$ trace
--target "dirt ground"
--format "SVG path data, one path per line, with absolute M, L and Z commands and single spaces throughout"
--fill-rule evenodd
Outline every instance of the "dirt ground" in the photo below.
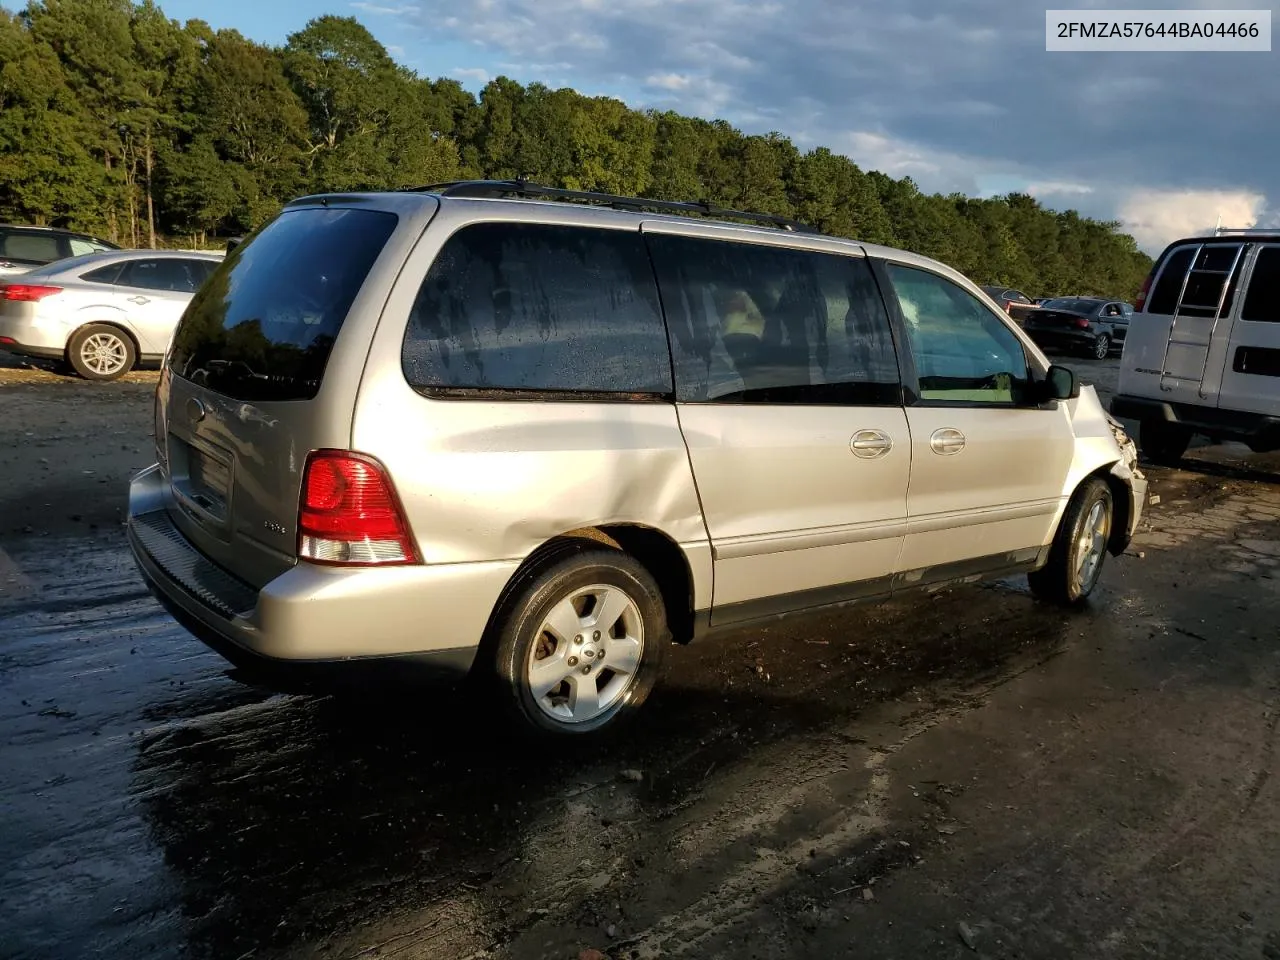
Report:
M 633 730 L 600 745 L 523 749 L 463 691 L 357 700 L 273 695 L 229 681 L 222 661 L 180 630 L 145 593 L 125 549 L 119 523 L 128 475 L 151 462 L 151 372 L 105 386 L 12 366 L 0 372 L 0 958 L 593 958 L 714 957 L 1007 958 L 1280 958 L 1280 583 L 1280 457 L 1201 446 L 1180 470 L 1149 469 L 1154 503 L 1130 552 L 1108 563 L 1099 592 L 1086 609 L 1070 614 L 1033 602 L 1020 579 L 960 588 L 673 650 L 658 692 Z M 1107 398 L 1115 365 L 1071 361 Z

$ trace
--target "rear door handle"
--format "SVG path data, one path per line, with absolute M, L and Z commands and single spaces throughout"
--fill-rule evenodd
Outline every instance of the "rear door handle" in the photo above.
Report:
M 956 428 L 939 428 L 932 433 L 930 440 L 930 446 L 934 453 L 941 455 L 952 455 L 960 453 L 966 445 L 966 437 Z
M 129 301 L 139 305 L 144 305 L 150 302 L 150 298 L 141 295 L 128 298 Z
M 864 459 L 874 459 L 886 455 L 892 448 L 892 440 L 887 434 L 880 430 L 874 429 L 864 429 L 855 433 L 850 442 L 850 448 L 854 455 Z

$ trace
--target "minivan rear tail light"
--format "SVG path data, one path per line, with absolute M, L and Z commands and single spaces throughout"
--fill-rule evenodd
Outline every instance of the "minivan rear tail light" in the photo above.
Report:
M 5 300 L 17 302 L 37 302 L 44 298 L 61 292 L 62 288 L 57 286 L 39 285 L 14 283 L 0 285 L 0 300 Z
M 298 557 L 312 562 L 346 566 L 412 564 L 420 562 L 402 507 L 384 467 L 374 458 L 346 451 L 318 450 L 309 455 L 304 471 L 298 523 Z
M 1134 305 L 1134 313 L 1144 312 L 1145 304 L 1150 291 L 1157 264 L 1154 264 L 1143 283 Z

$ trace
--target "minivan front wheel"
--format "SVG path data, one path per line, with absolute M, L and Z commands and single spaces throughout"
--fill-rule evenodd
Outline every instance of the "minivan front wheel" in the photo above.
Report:
M 1051 548 L 1047 563 L 1043 568 L 1028 575 L 1028 582 L 1033 593 L 1042 599 L 1064 606 L 1074 606 L 1085 600 L 1098 583 L 1107 552 L 1113 516 L 1113 500 L 1108 484 L 1094 476 L 1082 483 L 1068 503 Z
M 661 591 L 645 567 L 625 552 L 590 545 L 575 549 L 540 571 L 513 597 L 498 630 L 496 649 L 497 673 L 510 707 L 521 721 L 542 732 L 575 736 L 598 731 L 637 709 L 651 692 L 659 671 L 662 654 L 670 639 Z

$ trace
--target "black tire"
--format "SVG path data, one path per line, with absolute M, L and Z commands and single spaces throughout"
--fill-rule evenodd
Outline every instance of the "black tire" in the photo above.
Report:
M 1109 487 L 1103 480 L 1093 477 L 1081 484 L 1069 501 L 1051 547 L 1047 563 L 1043 568 L 1028 575 L 1029 586 L 1034 594 L 1042 600 L 1069 607 L 1081 604 L 1096 586 L 1105 562 L 1114 514 L 1113 500 Z M 1082 566 L 1079 545 L 1088 527 L 1093 527 L 1094 507 L 1101 505 L 1103 530 L 1090 538 L 1091 554 L 1096 553 L 1096 561 L 1088 570 Z
M 75 331 L 68 344 L 67 360 L 78 375 L 87 380 L 100 381 L 111 381 L 119 379 L 133 368 L 137 359 L 136 350 L 129 335 L 118 328 L 107 324 L 90 324 Z
M 491 626 L 494 675 L 509 712 L 529 730 L 541 734 L 580 736 L 612 728 L 636 712 L 650 694 L 659 673 L 663 654 L 671 639 L 661 589 L 645 567 L 627 553 L 585 541 L 557 552 L 513 590 Z M 578 612 L 581 634 L 558 638 L 554 632 L 543 630 L 544 622 L 558 605 L 595 585 L 614 589 L 632 603 L 625 616 L 639 621 L 639 659 L 632 671 L 621 673 L 610 669 L 610 662 L 620 662 L 614 655 L 620 649 L 586 625 L 599 598 L 589 594 L 577 600 L 588 605 Z M 614 698 L 595 715 L 579 719 L 551 714 L 551 709 L 575 710 L 572 691 L 589 681 L 602 699 L 618 684 Z M 575 664 L 559 685 L 541 697 L 535 694 L 529 674 L 539 652 L 548 663 Z M 614 644 L 629 644 L 626 638 L 614 638 Z M 624 625 L 630 637 L 636 624 Z
M 1111 346 L 1111 339 L 1109 335 L 1102 333 L 1095 338 L 1092 348 L 1092 355 L 1094 359 L 1100 360 L 1104 360 L 1109 357 Z
M 1139 436 L 1140 452 L 1153 463 L 1168 466 L 1176 466 L 1181 460 L 1187 449 L 1192 438 L 1192 432 L 1184 426 L 1154 419 L 1141 421 Z

